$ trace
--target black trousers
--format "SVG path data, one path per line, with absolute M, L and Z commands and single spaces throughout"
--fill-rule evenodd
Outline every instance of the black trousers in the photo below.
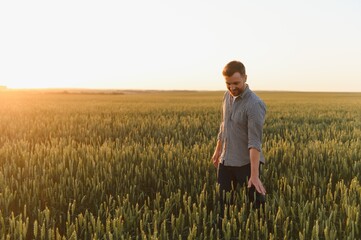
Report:
M 223 219 L 225 206 L 226 203 L 233 204 L 233 200 L 234 196 L 233 189 L 234 191 L 239 183 L 242 186 L 247 186 L 249 177 L 250 179 L 251 169 L 251 165 L 249 164 L 241 167 L 225 166 L 220 162 L 218 169 L 218 182 L 220 186 L 220 194 L 219 198 L 220 202 L 220 218 Z M 265 200 L 265 196 L 257 192 L 253 186 L 251 188 L 247 188 L 247 193 L 248 199 L 250 203 L 252 202 L 254 208 L 259 208 L 263 205 L 264 207 Z M 226 195 L 230 195 L 229 199 L 226 199 Z M 259 171 L 261 174 L 261 165 Z

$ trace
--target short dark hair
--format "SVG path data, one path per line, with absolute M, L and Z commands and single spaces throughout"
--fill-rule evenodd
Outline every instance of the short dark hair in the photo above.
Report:
M 222 71 L 223 76 L 230 77 L 235 73 L 238 72 L 242 75 L 245 75 L 246 73 L 245 66 L 239 61 L 231 61 L 224 67 L 223 72 Z

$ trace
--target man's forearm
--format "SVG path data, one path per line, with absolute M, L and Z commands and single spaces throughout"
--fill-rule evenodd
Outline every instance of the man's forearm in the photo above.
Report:
M 256 191 L 264 195 L 265 193 L 266 195 L 266 191 L 262 183 L 259 178 L 259 171 L 260 157 L 260 153 L 257 149 L 251 148 L 250 151 L 250 159 L 251 167 L 251 174 L 250 178 L 248 182 L 248 186 L 249 188 L 253 186 L 255 187 Z
M 219 157 L 221 153 L 222 147 L 222 142 L 223 141 L 219 140 L 217 142 L 216 148 L 214 154 L 215 155 L 217 155 Z
M 257 149 L 253 148 L 251 148 L 250 151 L 250 155 L 251 173 L 251 177 L 259 177 L 259 171 L 260 157 L 260 153 Z

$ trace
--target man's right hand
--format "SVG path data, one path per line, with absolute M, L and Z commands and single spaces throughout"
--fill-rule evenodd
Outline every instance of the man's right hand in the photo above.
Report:
M 212 160 L 215 167 L 218 168 L 219 162 L 219 158 L 221 157 L 217 154 L 215 154 L 212 156 Z

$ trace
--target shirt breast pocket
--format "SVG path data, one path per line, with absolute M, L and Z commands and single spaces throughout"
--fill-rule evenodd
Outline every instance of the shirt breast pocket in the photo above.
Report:
M 243 126 L 247 125 L 247 114 L 245 110 L 243 109 L 236 111 L 232 114 L 231 119 L 233 121 L 238 125 Z

